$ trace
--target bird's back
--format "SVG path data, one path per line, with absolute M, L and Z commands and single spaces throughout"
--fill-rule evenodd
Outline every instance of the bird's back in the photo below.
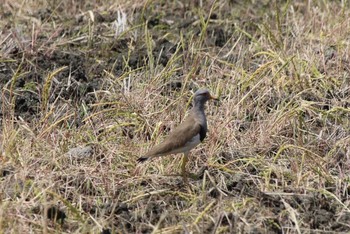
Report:
M 203 128 L 195 118 L 195 114 L 192 110 L 190 113 L 181 124 L 176 127 L 165 139 L 162 143 L 153 147 L 150 151 L 146 153 L 145 157 L 161 156 L 170 154 L 184 152 L 182 151 L 178 152 L 179 149 L 186 149 L 186 144 L 192 140 L 198 135 L 199 136 L 202 128 Z

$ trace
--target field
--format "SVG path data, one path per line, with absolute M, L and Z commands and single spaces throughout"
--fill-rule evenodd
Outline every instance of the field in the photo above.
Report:
M 348 1 L 255 1 L 218 0 L 214 1 L 145 1 L 1 0 L 0 14 L 0 233 L 273 233 L 350 233 L 350 7 Z M 180 175 L 181 154 L 159 158 L 140 164 L 135 161 L 158 143 L 181 122 L 192 105 L 191 98 L 196 89 L 206 87 L 221 100 L 208 102 L 206 108 L 209 132 L 204 142 L 192 150 L 187 170 L 199 176 L 185 184 Z

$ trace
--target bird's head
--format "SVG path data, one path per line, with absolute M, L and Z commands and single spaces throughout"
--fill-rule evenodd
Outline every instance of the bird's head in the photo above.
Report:
M 209 91 L 210 90 L 204 89 L 200 89 L 196 91 L 193 98 L 195 103 L 199 103 L 203 104 L 209 100 L 214 99 L 214 100 L 218 100 L 217 98 L 212 96 Z

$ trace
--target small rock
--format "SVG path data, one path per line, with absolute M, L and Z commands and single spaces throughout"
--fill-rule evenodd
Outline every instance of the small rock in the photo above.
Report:
M 72 159 L 85 159 L 89 158 L 93 155 L 94 151 L 94 147 L 90 145 L 83 147 L 78 147 L 72 148 L 67 152 L 67 156 Z

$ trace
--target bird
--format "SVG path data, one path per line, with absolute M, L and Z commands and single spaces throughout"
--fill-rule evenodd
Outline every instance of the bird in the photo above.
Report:
M 190 150 L 194 148 L 203 141 L 206 137 L 208 129 L 207 124 L 206 116 L 204 111 L 205 103 L 211 99 L 218 100 L 218 98 L 211 95 L 208 89 L 203 88 L 198 90 L 194 93 L 193 100 L 193 106 L 189 113 L 182 123 L 181 123 L 165 138 L 163 142 L 157 145 L 152 148 L 143 156 L 138 158 L 136 162 L 141 163 L 153 158 L 158 157 L 165 156 L 173 154 L 183 153 L 184 154 L 181 165 L 181 174 L 183 177 L 184 182 L 187 182 L 187 176 L 186 167 Z

